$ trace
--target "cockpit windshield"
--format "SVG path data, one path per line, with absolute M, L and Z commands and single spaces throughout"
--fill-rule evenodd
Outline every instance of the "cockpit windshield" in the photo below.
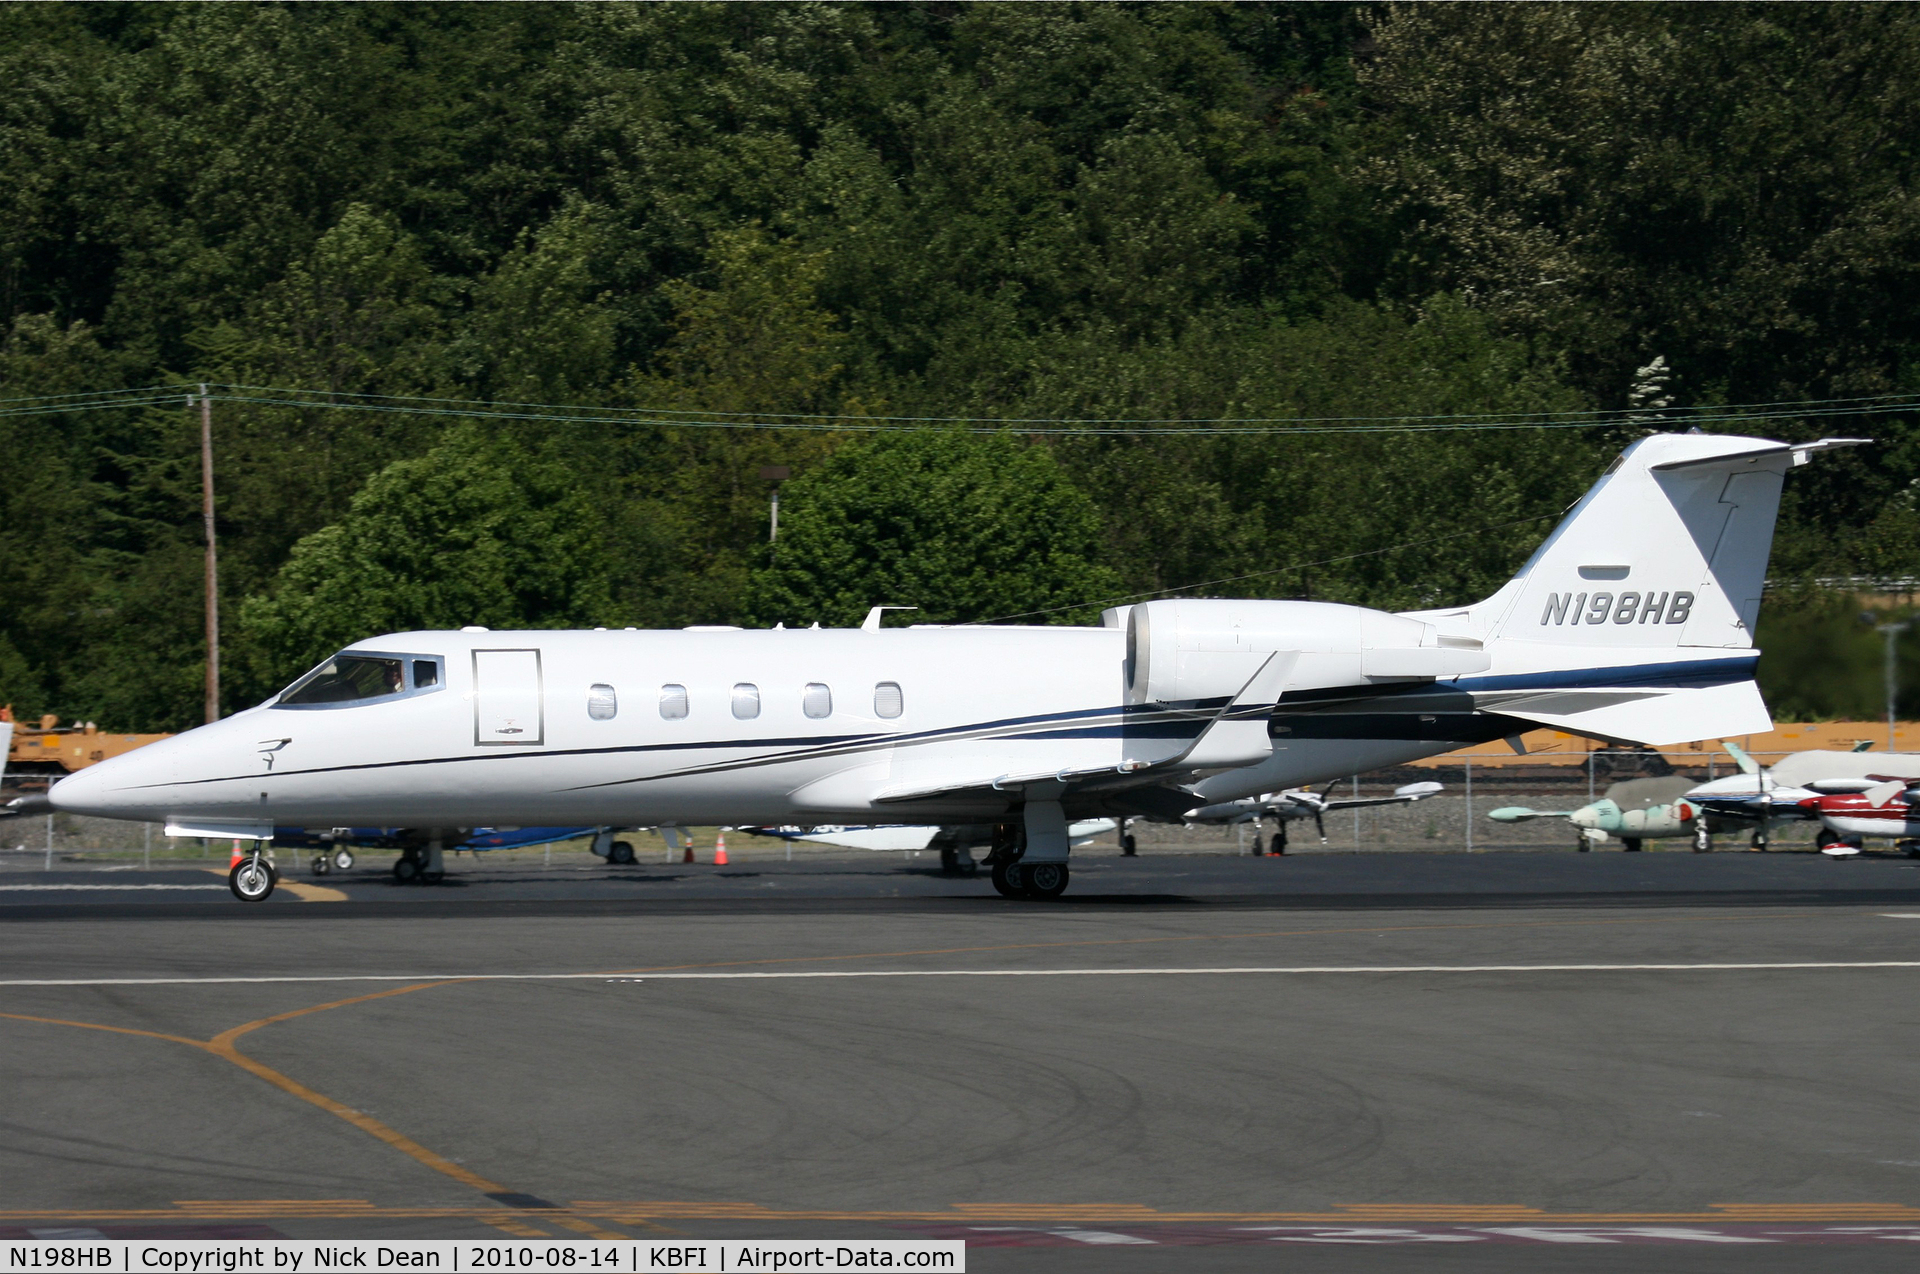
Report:
M 346 706 L 436 689 L 443 683 L 438 656 L 390 654 L 353 651 L 334 656 L 283 693 L 273 706 L 306 708 Z

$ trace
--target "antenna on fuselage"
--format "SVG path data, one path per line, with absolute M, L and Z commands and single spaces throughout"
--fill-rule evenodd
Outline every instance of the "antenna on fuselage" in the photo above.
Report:
M 885 612 L 895 610 L 906 611 L 920 609 L 916 606 L 888 605 L 879 605 L 871 608 L 861 626 L 861 630 L 871 632 L 880 630 L 882 618 Z

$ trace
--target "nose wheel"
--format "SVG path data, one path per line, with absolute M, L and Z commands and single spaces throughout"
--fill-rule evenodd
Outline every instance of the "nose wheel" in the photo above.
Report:
M 232 868 L 229 874 L 229 888 L 238 899 L 248 902 L 263 901 L 271 895 L 277 882 L 277 872 L 260 854 L 256 853 L 244 858 Z

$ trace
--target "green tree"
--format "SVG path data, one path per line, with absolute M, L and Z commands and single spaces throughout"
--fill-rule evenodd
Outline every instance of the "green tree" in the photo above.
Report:
M 384 632 L 477 624 L 493 628 L 566 627 L 608 622 L 607 564 L 596 520 L 564 467 L 472 427 L 459 427 L 421 458 L 393 463 L 366 483 L 340 521 L 299 541 L 267 593 L 247 599 L 240 622 L 260 694 L 347 642 Z
M 966 622 L 1036 611 L 1055 611 L 1034 622 L 1086 623 L 1117 588 L 1117 577 L 1099 559 L 1099 517 L 1090 499 L 1072 483 L 1048 452 L 1008 434 L 922 431 L 871 436 L 841 448 L 826 464 L 790 484 L 780 537 L 771 561 L 753 573 L 746 608 L 757 621 L 851 627 L 877 603 L 918 606 L 917 622 Z

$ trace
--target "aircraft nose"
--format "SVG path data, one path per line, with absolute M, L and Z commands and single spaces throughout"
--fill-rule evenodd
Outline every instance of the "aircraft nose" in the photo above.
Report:
M 154 786 L 167 780 L 171 767 L 158 755 L 145 755 L 149 750 L 164 747 L 161 743 L 100 762 L 59 780 L 48 791 L 48 800 L 54 809 L 63 812 L 100 817 L 141 818 L 150 815 L 154 802 Z
M 100 773 L 114 762 L 100 763 L 60 779 L 48 790 L 47 799 L 52 808 L 61 812 L 97 816 L 110 816 L 110 812 L 102 798 L 103 794 L 111 789 Z

